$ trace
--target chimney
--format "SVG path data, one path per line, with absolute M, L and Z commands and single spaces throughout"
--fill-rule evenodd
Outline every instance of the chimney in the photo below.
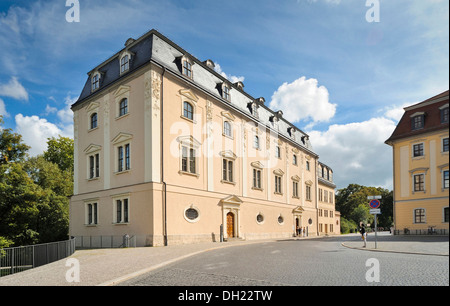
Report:
M 210 59 L 207 60 L 203 62 L 208 68 L 209 68 L 213 70 L 214 70 L 215 66 L 214 62 Z

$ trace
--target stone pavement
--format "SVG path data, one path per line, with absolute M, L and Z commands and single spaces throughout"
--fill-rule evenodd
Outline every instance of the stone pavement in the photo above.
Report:
M 112 249 L 78 250 L 69 258 L 27 271 L 0 278 L 0 286 L 104 286 L 113 285 L 159 268 L 179 260 L 205 252 L 226 247 L 234 247 L 257 243 L 273 242 L 277 240 L 242 241 L 235 241 L 223 243 L 216 242 L 186 245 L 179 245 L 164 247 L 132 248 L 124 249 Z M 399 252 L 448 256 L 449 252 L 449 242 L 448 237 L 426 236 L 392 236 L 387 233 L 380 233 L 378 239 L 378 251 Z M 333 237 L 337 242 L 344 241 L 342 245 L 349 248 L 361 249 L 363 243 L 357 234 Z M 66 279 L 66 274 L 72 267 L 67 259 L 78 259 L 80 269 L 80 282 L 69 283 Z M 364 250 L 374 250 L 373 233 L 368 236 L 368 247 Z M 299 239 L 320 238 L 314 237 Z M 291 238 L 295 240 L 299 238 Z

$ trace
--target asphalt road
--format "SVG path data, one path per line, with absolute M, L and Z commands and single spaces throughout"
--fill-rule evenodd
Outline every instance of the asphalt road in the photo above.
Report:
M 342 238 L 333 237 L 317 239 L 280 241 L 226 248 L 211 251 L 186 259 L 119 284 L 121 286 L 374 286 L 449 286 L 449 260 L 447 256 L 438 256 L 376 252 L 364 251 L 346 248 L 341 245 L 342 240 L 348 241 L 348 237 Z

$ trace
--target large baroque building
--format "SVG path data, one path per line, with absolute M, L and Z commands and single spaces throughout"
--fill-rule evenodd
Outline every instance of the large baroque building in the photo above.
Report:
M 335 211 L 333 173 L 330 167 L 320 163 L 310 144 L 309 136 L 284 119 L 282 111 L 268 109 L 263 98 L 255 98 L 246 93 L 242 82 L 232 83 L 214 70 L 214 61 L 200 61 L 157 31 L 152 30 L 136 40 L 128 38 L 123 49 L 88 73 L 88 79 L 77 102 L 73 105 L 75 153 L 74 193 L 70 205 L 70 235 L 98 242 L 98 246 L 109 237 L 134 236 L 138 246 L 153 246 L 219 240 L 221 229 L 225 239 L 235 238 L 252 239 L 292 237 L 300 227 L 303 235 L 340 234 L 340 214 Z
M 436 96 L 414 105 L 405 108 L 405 112 L 392 135 L 385 143 L 393 147 L 394 197 L 394 221 L 396 233 L 426 233 L 435 229 L 438 233 L 448 233 L 449 225 L 449 90 Z

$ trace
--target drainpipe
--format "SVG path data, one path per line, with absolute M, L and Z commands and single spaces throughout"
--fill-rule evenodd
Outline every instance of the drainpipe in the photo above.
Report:
M 163 230 L 164 242 L 164 246 L 168 246 L 167 222 L 167 185 L 164 178 L 164 123 L 164 76 L 166 71 L 166 67 L 162 66 L 163 71 L 161 79 L 161 135 L 161 179 L 163 186 L 164 199 L 163 200 L 163 211 L 164 219 Z

